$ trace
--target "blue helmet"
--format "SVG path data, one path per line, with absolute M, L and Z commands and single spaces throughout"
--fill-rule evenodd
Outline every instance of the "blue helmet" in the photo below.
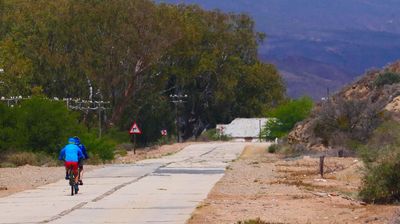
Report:
M 74 137 L 70 137 L 68 140 L 68 143 L 71 144 L 77 144 L 77 142 L 75 138 Z
M 75 144 L 78 144 L 76 145 L 80 144 L 80 138 L 76 136 L 72 137 L 75 139 Z

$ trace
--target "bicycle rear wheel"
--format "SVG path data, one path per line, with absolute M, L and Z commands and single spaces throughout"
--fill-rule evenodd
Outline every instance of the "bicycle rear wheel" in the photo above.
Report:
M 75 178 L 73 173 L 73 169 L 72 166 L 69 170 L 69 184 L 71 188 L 71 196 L 75 195 L 74 194 L 74 189 L 75 191 L 74 187 L 75 183 Z

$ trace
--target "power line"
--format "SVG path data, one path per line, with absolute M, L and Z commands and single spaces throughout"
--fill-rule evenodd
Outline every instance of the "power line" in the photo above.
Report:
M 186 101 L 183 100 L 188 98 L 189 97 L 185 94 L 186 95 L 180 94 L 172 94 L 169 96 L 171 100 L 170 102 L 174 103 L 175 106 L 176 126 L 177 141 L 179 144 L 180 140 L 180 136 L 178 120 L 178 104 L 180 105 L 186 102 Z
M 61 101 L 65 102 L 67 107 L 69 110 L 90 111 L 97 111 L 99 119 L 98 123 L 99 129 L 99 135 L 98 133 L 99 138 L 101 138 L 102 132 L 102 115 L 104 111 L 111 109 L 109 101 L 99 101 L 91 100 L 76 98 L 63 98 L 61 99 L 57 97 L 53 97 L 55 98 L 46 98 L 47 100 L 54 101 Z M 29 97 L 16 96 L 6 97 L 2 96 L 1 98 L 0 96 L 0 101 L 5 102 L 6 102 L 8 107 L 14 107 L 14 105 L 16 105 L 21 101 L 31 99 L 30 95 Z

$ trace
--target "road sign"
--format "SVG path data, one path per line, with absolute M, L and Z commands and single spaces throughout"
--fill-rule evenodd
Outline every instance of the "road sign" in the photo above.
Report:
M 142 132 L 138 126 L 136 122 L 135 121 L 130 129 L 129 134 L 142 134 Z
M 168 130 L 164 129 L 162 130 L 161 131 L 161 135 L 163 136 L 167 136 L 167 131 Z

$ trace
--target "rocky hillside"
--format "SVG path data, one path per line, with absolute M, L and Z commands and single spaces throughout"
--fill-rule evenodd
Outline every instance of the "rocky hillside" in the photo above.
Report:
M 328 149 L 351 149 L 353 143 L 362 143 L 368 140 L 373 131 L 385 120 L 391 120 L 400 121 L 400 61 L 399 61 L 380 70 L 369 71 L 357 81 L 345 87 L 340 91 L 317 105 L 314 109 L 310 117 L 296 125 L 292 132 L 288 136 L 288 142 L 299 147 L 319 151 L 324 151 Z

